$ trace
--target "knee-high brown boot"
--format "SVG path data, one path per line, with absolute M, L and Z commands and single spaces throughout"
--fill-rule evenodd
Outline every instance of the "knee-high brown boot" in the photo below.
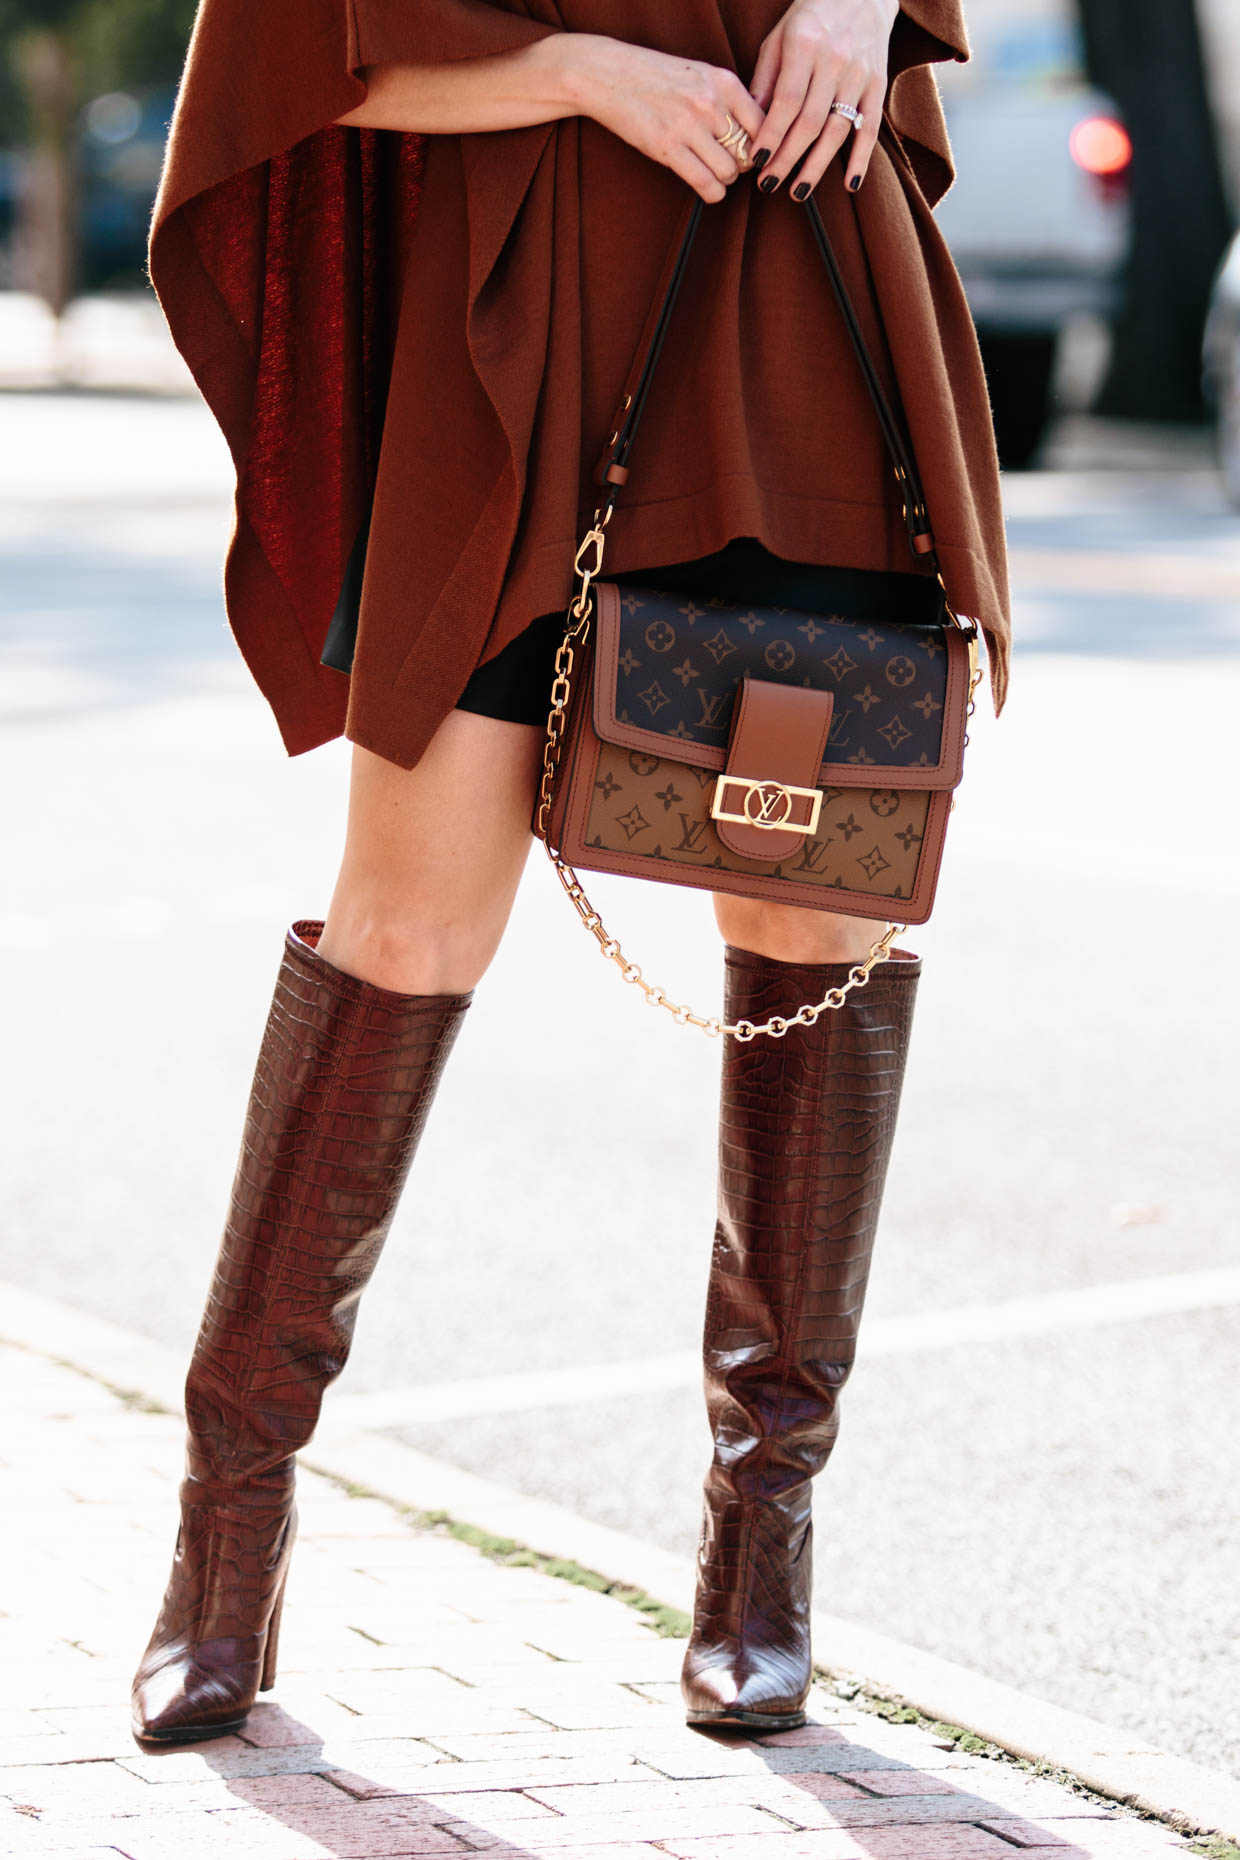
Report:
M 920 962 L 898 954 L 813 1027 L 727 1046 L 723 1062 L 718 1220 L 708 1290 L 704 1353 L 706 1394 L 715 1452 L 706 1480 L 694 1625 L 682 1670 L 688 1722 L 786 1730 L 802 1722 L 810 1682 L 811 1478 L 824 1464 L 837 1437 L 837 1399 L 852 1362 L 901 1088 Z M 791 965 L 731 948 L 726 955 L 726 1013 L 729 1021 L 785 1016 L 847 979 L 847 965 Z
M 300 921 L 289 931 L 251 1092 L 239 1165 L 213 1282 L 186 1383 L 188 1440 L 179 1537 L 164 1605 L 133 1685 L 133 1729 L 141 1744 L 163 1745 L 215 1736 L 242 1724 L 258 1692 L 274 1682 L 280 1611 L 295 1529 L 294 1454 L 311 1439 L 325 1389 L 347 1360 L 359 1298 L 377 1262 L 442 1069 L 470 996 L 402 996 L 343 974 L 316 954 L 321 923 Z

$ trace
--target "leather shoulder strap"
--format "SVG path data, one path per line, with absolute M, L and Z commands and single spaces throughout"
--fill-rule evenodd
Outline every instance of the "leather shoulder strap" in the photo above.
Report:
M 607 505 L 613 506 L 629 475 L 629 458 L 701 220 L 704 202 L 698 197 L 688 207 L 672 243 L 605 451 L 596 471 L 596 481 L 607 487 Z M 919 474 L 903 427 L 891 406 L 850 298 L 818 204 L 811 193 L 804 206 L 889 452 L 901 495 L 910 548 L 915 556 L 935 559 L 935 545 Z

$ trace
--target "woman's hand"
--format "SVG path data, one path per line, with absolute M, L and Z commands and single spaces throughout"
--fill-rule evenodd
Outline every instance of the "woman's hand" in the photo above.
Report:
M 730 129 L 728 117 L 748 133 L 751 157 L 765 115 L 739 77 L 728 69 L 618 41 L 583 35 L 564 35 L 579 42 L 573 49 L 580 60 L 577 82 L 581 110 L 647 156 L 675 171 L 708 202 L 720 202 L 743 168 L 718 139 Z
M 887 86 L 888 48 L 899 0 L 796 0 L 762 44 L 750 89 L 765 113 L 765 122 L 751 142 L 756 165 L 764 169 L 758 184 L 763 192 L 773 191 L 800 162 L 793 188 L 794 198 L 805 199 L 849 137 L 852 144 L 843 167 L 847 187 L 855 192 L 865 176 L 878 134 Z M 859 110 L 865 120 L 855 132 L 849 120 L 830 107 L 837 101 Z

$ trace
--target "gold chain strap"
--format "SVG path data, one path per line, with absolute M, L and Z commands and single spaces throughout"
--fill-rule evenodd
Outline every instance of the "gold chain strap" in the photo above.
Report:
M 782 1038 L 794 1025 L 812 1026 L 824 1012 L 842 1009 L 849 993 L 867 983 L 875 966 L 889 959 L 894 940 L 907 926 L 891 925 L 872 947 L 866 959 L 850 968 L 846 982 L 829 990 L 820 1002 L 804 1004 L 790 1017 L 774 1016 L 761 1024 L 746 1020 L 726 1024 L 719 1016 L 703 1016 L 672 1000 L 662 987 L 645 979 L 639 964 L 630 961 L 589 900 L 577 874 L 551 842 L 550 821 L 555 779 L 560 759 L 576 646 L 585 642 L 593 612 L 591 585 L 601 575 L 611 504 L 596 510 L 592 526 L 578 549 L 573 568 L 582 585 L 569 608 L 564 637 L 557 651 L 539 794 L 536 828 L 563 888 L 585 926 L 596 939 L 601 954 L 617 965 L 625 982 L 640 987 L 647 1004 L 668 1011 L 679 1026 L 695 1026 L 711 1037 L 724 1035 L 746 1043 L 761 1034 Z M 980 674 L 975 662 L 971 675 L 969 715 Z M 976 653 L 976 635 L 970 649 Z

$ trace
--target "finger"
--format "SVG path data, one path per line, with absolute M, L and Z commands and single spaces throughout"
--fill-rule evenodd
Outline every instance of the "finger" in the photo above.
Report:
M 687 140 L 690 149 L 726 188 L 738 178 L 741 171 L 735 155 L 724 147 L 709 130 L 702 128 L 695 131 Z
M 780 52 L 781 36 L 778 27 L 762 43 L 749 88 L 764 115 L 770 108 L 780 67 Z
M 845 167 L 845 184 L 849 191 L 856 192 L 860 187 L 867 173 L 880 130 L 886 89 L 885 78 L 875 78 L 871 85 L 863 94 L 860 104 L 865 120 L 861 128 L 855 135 Z
M 797 171 L 791 190 L 793 200 L 803 202 L 818 184 L 836 156 L 843 138 L 833 126 L 839 119 L 833 116 L 830 120 L 833 125 L 820 136 Z
M 770 191 L 794 171 L 808 151 L 812 150 L 834 120 L 830 115 L 830 107 L 836 93 L 837 65 L 833 62 L 817 68 L 801 110 L 767 167 L 763 178 L 773 177 L 772 186 L 763 191 Z
M 771 107 L 761 129 L 760 140 L 761 147 L 770 151 L 767 167 L 773 166 L 780 147 L 804 104 L 814 75 L 813 61 L 802 51 L 784 49 Z M 759 185 L 765 191 L 772 191 L 781 176 L 769 177 L 764 173 Z
M 724 100 L 724 108 L 729 111 L 749 136 L 751 156 L 754 148 L 754 139 L 760 132 L 765 120 L 765 111 L 737 76 L 727 88 Z
M 693 149 L 685 145 L 670 159 L 667 165 L 684 180 L 709 204 L 715 204 L 726 198 L 727 187 Z
M 714 108 L 705 124 L 716 143 L 722 146 L 721 138 L 726 134 L 733 134 L 738 127 L 747 139 L 727 151 L 733 157 L 738 174 L 749 170 L 753 166 L 754 138 L 764 119 L 764 114 L 738 77 L 734 73 L 721 72 L 719 86 Z
M 796 200 L 803 201 L 821 179 L 839 151 L 856 134 L 851 121 L 836 109 L 829 107 L 826 126 L 798 171 L 792 191 Z M 861 72 L 854 67 L 839 79 L 832 103 L 850 103 L 852 108 L 862 109 L 860 104 L 851 101 L 861 93 L 863 78 Z
M 844 144 L 853 132 L 850 124 L 836 112 L 828 116 L 827 124 L 797 172 L 792 190 L 793 197 L 799 201 L 804 200 L 821 179 Z

